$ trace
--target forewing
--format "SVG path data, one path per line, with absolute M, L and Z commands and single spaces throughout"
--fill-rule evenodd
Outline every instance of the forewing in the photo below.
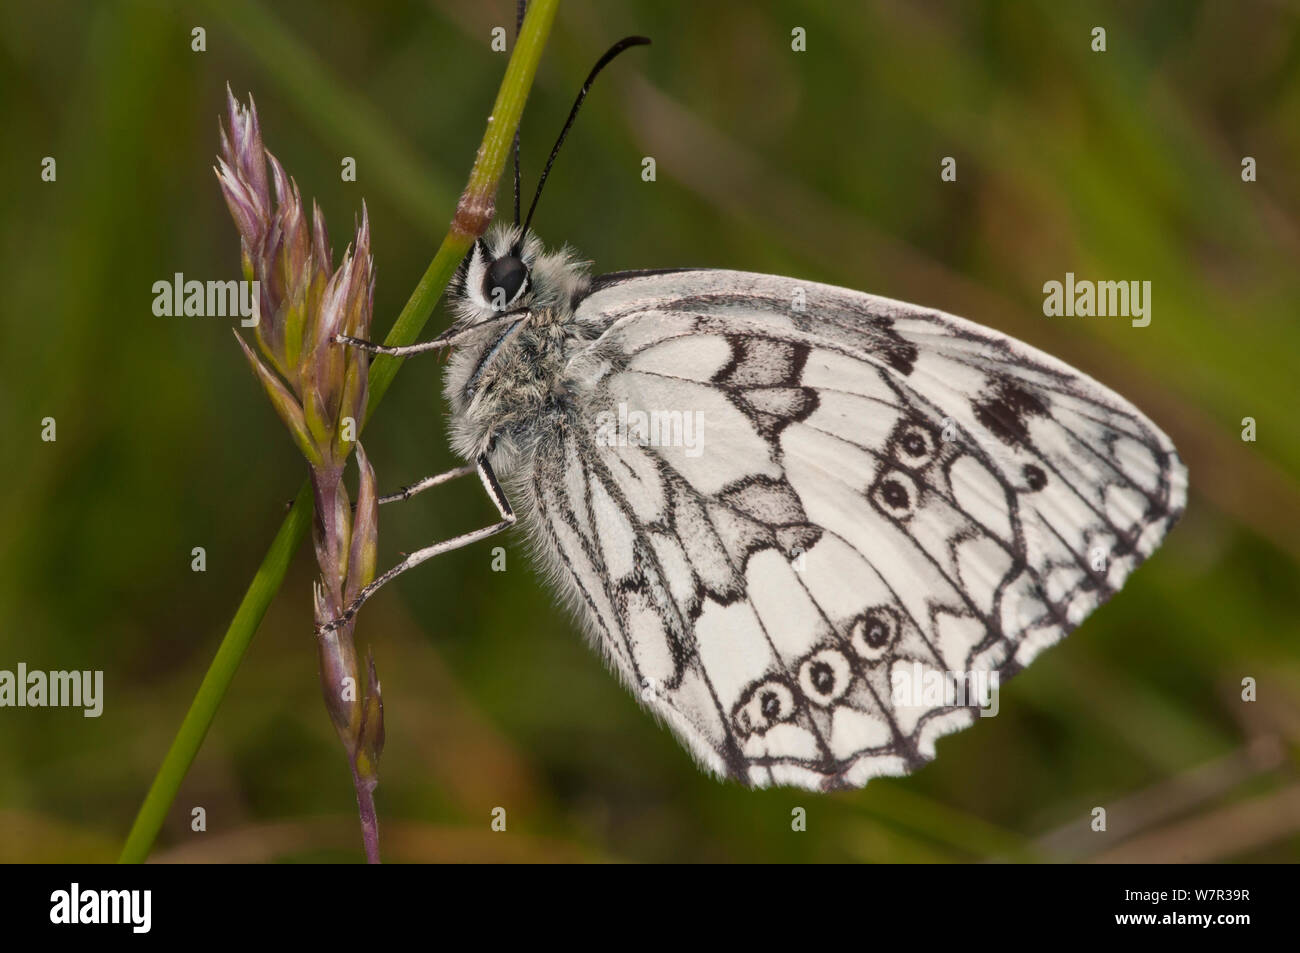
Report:
M 934 756 L 935 739 L 971 723 L 986 692 L 1077 626 L 1157 546 L 1186 503 L 1186 473 L 1169 439 L 1132 405 L 1095 381 L 1027 345 L 950 315 L 825 285 L 747 273 L 693 270 L 606 276 L 578 306 L 577 319 L 607 322 L 610 328 L 570 366 L 570 382 L 588 413 L 556 436 L 530 494 L 538 506 L 534 529 L 613 666 L 707 766 L 752 785 L 857 786 L 878 775 L 907 773 Z M 645 446 L 635 413 L 661 415 Z

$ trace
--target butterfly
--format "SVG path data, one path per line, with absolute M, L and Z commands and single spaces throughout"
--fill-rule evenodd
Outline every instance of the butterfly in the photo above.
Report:
M 494 525 L 413 553 L 370 588 L 425 559 L 520 525 L 538 565 L 613 671 L 679 738 L 704 768 L 750 787 L 785 785 L 817 790 L 859 787 L 875 776 L 908 774 L 933 758 L 937 738 L 972 724 L 989 695 L 962 689 L 1006 680 L 1079 625 L 1155 550 L 1186 506 L 1187 472 L 1169 438 L 1128 401 L 1091 378 L 1027 344 L 953 315 L 852 290 L 779 276 L 697 268 L 623 272 L 594 277 L 569 249 L 548 252 L 525 224 L 495 227 L 473 246 L 451 287 L 458 320 L 438 341 L 403 349 L 346 342 L 401 354 L 455 345 L 445 375 L 452 445 L 470 464 L 407 489 L 400 497 L 475 471 L 501 514 Z

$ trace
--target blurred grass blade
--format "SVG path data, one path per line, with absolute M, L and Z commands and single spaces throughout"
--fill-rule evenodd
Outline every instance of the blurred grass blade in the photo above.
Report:
M 469 180 L 449 231 L 384 342 L 391 345 L 408 345 L 417 339 L 460 261 L 491 218 L 497 186 L 509 156 L 515 130 L 553 24 L 559 0 L 533 0 L 501 84 Z M 235 672 L 270 603 L 285 578 L 291 556 L 303 540 L 311 522 L 311 489 L 304 483 L 244 597 L 230 625 L 135 820 L 118 861 L 125 863 L 142 862 L 147 857 L 181 784 L 200 747 Z M 367 420 L 391 384 L 401 361 L 381 356 L 371 368 Z

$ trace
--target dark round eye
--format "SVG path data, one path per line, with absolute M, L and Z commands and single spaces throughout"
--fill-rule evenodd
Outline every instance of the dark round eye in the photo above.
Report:
M 487 269 L 483 282 L 483 294 L 494 308 L 503 308 L 513 302 L 527 282 L 528 271 L 521 259 L 512 255 L 507 255 L 493 261 Z

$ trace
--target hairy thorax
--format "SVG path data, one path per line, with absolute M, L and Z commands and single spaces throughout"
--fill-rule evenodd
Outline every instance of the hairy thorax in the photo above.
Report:
M 512 333 L 500 328 L 487 328 L 473 340 L 457 349 L 447 367 L 447 395 L 452 411 L 452 440 L 457 451 L 469 460 L 486 452 L 503 476 L 511 469 L 517 453 L 529 451 L 528 441 L 547 417 L 567 417 L 577 411 L 564 372 L 573 349 L 581 343 L 563 316 L 546 310 L 522 316 L 523 324 Z
M 576 320 L 571 302 L 588 286 L 585 263 L 575 262 L 568 250 L 547 253 L 530 233 L 521 243 L 517 228 L 495 229 L 479 242 L 461 270 L 454 295 L 465 337 L 455 348 L 445 376 L 445 391 L 451 408 L 451 438 L 455 450 L 470 461 L 485 452 L 500 475 L 509 476 L 521 454 L 531 454 L 538 439 L 577 422 L 584 412 L 566 371 L 572 358 L 604 330 Z M 529 284 L 526 292 L 504 309 L 490 301 L 483 290 L 483 265 L 517 248 L 528 268 Z

